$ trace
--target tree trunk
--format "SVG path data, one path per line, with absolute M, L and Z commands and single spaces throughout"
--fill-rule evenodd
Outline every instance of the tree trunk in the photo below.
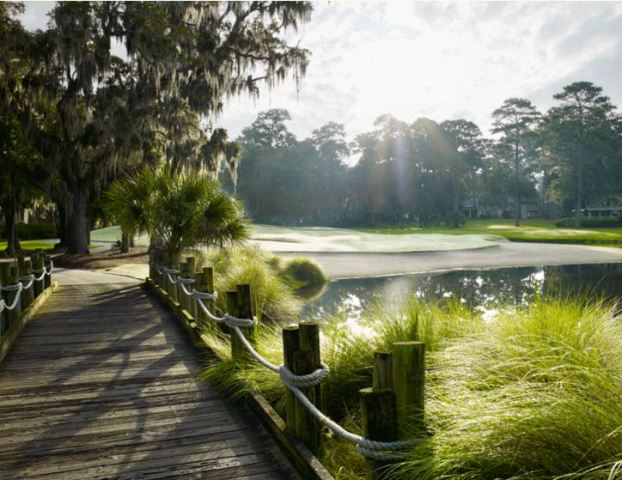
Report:
M 520 183 L 520 176 L 519 169 L 520 167 L 518 147 L 518 142 L 516 142 L 515 149 L 515 197 L 517 205 L 516 204 L 515 219 L 515 226 L 519 228 L 521 221 L 521 215 L 522 203 Z
M 67 253 L 72 254 L 89 254 L 88 242 L 89 234 L 89 224 L 87 215 L 88 197 L 88 192 L 86 188 L 80 187 L 75 190 L 77 191 L 72 192 L 71 209 L 68 216 L 69 221 L 67 226 L 66 237 Z
M 581 228 L 581 223 L 582 214 L 581 212 L 583 200 L 582 198 L 583 176 L 583 163 L 581 158 L 579 156 L 577 164 L 577 167 L 575 205 L 574 224 L 574 228 Z
M 122 232 L 121 243 L 121 253 L 128 253 L 130 249 L 130 237 L 128 233 Z
M 67 215 L 68 209 L 66 205 L 67 201 L 64 199 L 59 200 L 55 200 L 56 202 L 59 215 L 58 216 L 58 223 L 57 221 L 59 242 L 55 246 L 55 248 L 64 248 L 67 244 L 67 233 L 68 220 Z
M 7 242 L 6 252 L 11 256 L 15 254 L 17 250 L 21 250 L 21 249 L 17 233 L 17 210 L 15 202 L 10 199 L 3 207 L 5 223 L 5 235 Z

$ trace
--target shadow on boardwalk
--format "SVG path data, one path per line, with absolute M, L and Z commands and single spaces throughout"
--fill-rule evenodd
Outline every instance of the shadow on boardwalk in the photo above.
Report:
M 51 478 L 78 480 L 100 478 L 132 479 L 181 478 L 293 478 L 293 473 L 265 432 L 241 405 L 227 405 L 208 385 L 195 380 L 200 368 L 200 358 L 173 320 L 136 285 L 100 285 L 64 286 L 50 299 L 37 319 L 30 325 L 0 368 L 0 471 L 2 479 Z

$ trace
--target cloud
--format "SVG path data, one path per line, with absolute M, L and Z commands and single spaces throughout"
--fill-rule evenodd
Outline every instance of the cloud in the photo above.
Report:
M 292 115 L 290 129 L 300 137 L 306 137 L 314 129 L 330 121 L 343 122 L 350 137 L 372 128 L 375 117 L 388 112 L 408 122 L 424 116 L 440 121 L 460 116 L 476 122 L 486 134 L 491 124 L 490 114 L 508 97 L 523 97 L 531 99 L 541 111 L 555 103 L 551 97 L 565 85 L 574 81 L 587 80 L 603 87 L 614 103 L 622 104 L 622 23 L 622 2 L 314 2 L 313 20 L 290 38 L 312 51 L 311 64 L 299 90 L 291 79 L 270 90 L 263 89 L 259 99 L 240 97 L 227 100 L 223 114 L 217 118 L 216 125 L 228 128 L 234 136 L 251 123 L 260 111 L 270 108 L 287 108 Z M 46 4 L 27 2 L 27 16 L 31 25 L 38 15 L 45 17 Z
M 507 98 L 513 96 L 531 98 L 540 109 L 545 110 L 553 104 L 552 96 L 568 83 L 586 79 L 602 86 L 615 103 L 622 103 L 622 72 L 617 66 L 621 64 L 622 4 L 585 2 L 437 2 L 396 3 L 333 2 L 317 4 L 311 23 L 305 27 L 303 45 L 313 51 L 312 63 L 297 98 L 290 84 L 279 86 L 269 93 L 269 100 L 237 106 L 254 115 L 267 107 L 289 108 L 293 118 L 290 128 L 300 136 L 307 136 L 312 129 L 332 120 L 345 123 L 351 136 L 371 128 L 375 117 L 388 112 L 408 122 L 424 115 L 439 121 L 460 116 L 476 122 L 486 133 L 491 125 L 490 113 Z M 243 127 L 226 111 L 218 121 L 235 134 Z

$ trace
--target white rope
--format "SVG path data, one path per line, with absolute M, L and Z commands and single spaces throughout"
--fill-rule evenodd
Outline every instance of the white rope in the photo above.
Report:
M 33 270 L 33 273 L 40 273 L 42 274 L 38 277 L 35 276 L 35 281 L 39 282 L 43 280 L 46 275 L 46 270 L 44 269 L 39 269 L 37 270 Z
M 217 323 L 221 323 L 225 321 L 225 316 L 221 317 L 219 317 L 213 314 L 205 305 L 202 299 L 201 298 L 197 298 L 197 303 L 201 309 L 206 315 L 208 318 Z
M 212 293 L 204 292 L 200 292 L 196 290 L 193 289 L 192 294 L 193 297 L 198 300 L 208 299 L 209 300 L 216 300 L 218 297 L 217 290 Z
M 178 280 L 172 278 L 171 273 L 167 272 L 165 272 L 166 275 L 170 284 L 175 285 L 178 283 Z
M 3 285 L 2 290 L 5 291 L 9 292 L 20 291 L 20 293 L 23 288 L 23 285 L 20 283 L 10 285 L 4 286 Z
M 3 286 L 2 291 L 17 292 L 13 300 L 13 302 L 10 306 L 3 301 L 4 305 L 3 309 L 5 308 L 10 311 L 16 309 L 20 303 L 21 299 L 21 293 L 24 288 L 21 283 L 16 283 L 18 284 Z
M 0 315 L 5 308 L 5 303 L 3 299 L 0 299 Z
M 260 355 L 252 346 L 248 340 L 237 326 L 232 327 L 232 328 L 238 337 L 252 356 L 261 364 L 268 369 L 276 373 L 279 373 L 282 366 L 278 366 L 273 364 Z
M 179 284 L 180 282 L 181 289 L 184 294 L 185 295 L 189 297 L 193 296 L 192 295 L 192 292 L 185 287 L 185 283 L 180 281 Z M 181 280 L 183 279 L 178 279 Z
M 23 285 L 23 290 L 28 290 L 33 287 L 35 280 L 35 276 L 32 274 L 31 274 L 20 277 L 20 281 Z
M 35 274 L 41 274 L 41 276 L 35 278 L 36 281 L 40 281 L 43 280 L 44 276 L 48 276 L 52 274 L 54 267 L 53 261 L 51 259 L 50 261 L 49 268 L 45 267 L 45 265 L 40 269 L 34 269 L 33 272 Z
M 241 331 L 239 327 L 251 327 L 257 324 L 256 318 L 248 319 L 239 318 L 226 313 L 222 316 L 218 316 L 211 312 L 205 304 L 203 300 L 216 300 L 217 292 L 212 293 L 200 292 L 196 290 L 188 291 L 185 287 L 186 279 L 180 278 L 176 281 L 171 280 L 170 273 L 164 270 L 173 285 L 179 281 L 185 294 L 194 297 L 202 311 L 214 322 L 227 325 L 237 336 L 246 349 L 256 361 L 269 370 L 279 374 L 281 381 L 296 397 L 305 408 L 321 423 L 331 430 L 338 436 L 357 445 L 357 450 L 368 458 L 380 460 L 395 460 L 403 458 L 402 456 L 391 452 L 407 448 L 422 443 L 422 439 L 395 441 L 379 441 L 369 439 L 357 434 L 350 432 L 328 417 L 317 408 L 299 388 L 319 385 L 330 373 L 328 366 L 324 364 L 313 372 L 303 375 L 296 375 L 283 364 L 275 365 L 263 357 L 253 346 Z

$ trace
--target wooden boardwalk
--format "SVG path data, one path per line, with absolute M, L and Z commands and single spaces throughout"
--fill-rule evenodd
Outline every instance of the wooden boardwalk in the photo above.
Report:
M 227 404 L 210 386 L 195 379 L 201 367 L 201 359 L 173 319 L 136 284 L 63 286 L 51 297 L 0 366 L 0 480 L 37 478 L 72 480 L 107 479 L 231 479 L 235 478 L 270 479 L 297 478 L 266 432 L 243 406 Z

